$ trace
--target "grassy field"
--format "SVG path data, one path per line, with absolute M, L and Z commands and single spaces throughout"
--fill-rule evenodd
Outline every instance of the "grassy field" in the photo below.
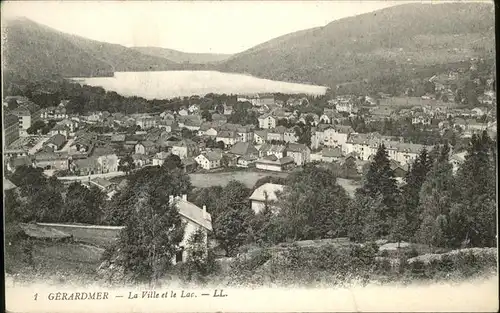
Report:
M 205 173 L 198 173 L 190 174 L 191 181 L 194 187 L 199 188 L 205 188 L 213 186 L 225 186 L 232 180 L 239 181 L 249 188 L 252 188 L 258 180 L 264 177 L 269 176 L 286 178 L 289 173 L 246 171 L 239 171 L 235 172 Z M 360 187 L 359 182 L 349 179 L 338 178 L 337 180 L 340 185 L 346 190 L 349 195 L 354 196 L 355 190 Z
M 189 175 L 192 183 L 194 187 L 200 188 L 204 188 L 214 186 L 224 186 L 228 184 L 231 180 L 235 180 L 245 184 L 248 188 L 252 188 L 259 179 L 267 176 L 280 177 L 286 178 L 289 173 L 269 172 L 245 171 L 236 171 L 234 172 L 204 173 L 194 173 Z
M 120 229 L 85 228 L 81 228 L 62 225 L 58 226 L 51 225 L 47 227 L 50 227 L 72 235 L 74 240 L 80 242 L 93 245 L 100 247 L 105 248 L 114 243 L 117 239 L 119 235 Z
M 16 281 L 25 281 L 30 282 L 34 280 L 40 280 L 46 282 L 51 281 L 54 283 L 66 283 L 70 282 L 75 283 L 91 282 L 95 277 L 97 268 L 100 264 L 100 260 L 103 253 L 104 249 L 77 243 L 51 243 L 37 242 L 34 246 L 32 252 L 32 260 L 30 263 L 27 255 L 19 244 L 9 246 L 6 250 L 6 256 L 5 260 L 6 268 L 6 273 L 16 277 Z

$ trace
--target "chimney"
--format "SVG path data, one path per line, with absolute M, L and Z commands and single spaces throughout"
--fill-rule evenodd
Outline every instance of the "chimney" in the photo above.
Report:
M 203 218 L 208 221 L 211 221 L 211 215 L 206 211 L 206 207 L 204 204 L 203 206 Z
M 187 194 L 182 194 L 182 200 L 187 201 Z

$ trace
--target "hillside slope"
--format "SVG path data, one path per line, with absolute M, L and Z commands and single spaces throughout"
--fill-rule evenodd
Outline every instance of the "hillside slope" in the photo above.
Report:
M 377 80 L 381 77 L 392 77 L 444 64 L 456 63 L 474 57 L 494 58 L 494 16 L 493 5 L 485 3 L 449 3 L 445 4 L 405 4 L 361 15 L 335 21 L 323 27 L 305 30 L 277 38 L 235 55 L 218 67 L 222 71 L 246 73 L 265 78 L 290 81 L 312 83 L 330 86 L 346 81 Z
M 57 74 L 68 77 L 112 75 L 113 71 L 131 71 L 166 70 L 176 63 L 161 57 L 142 54 L 138 51 L 119 45 L 100 42 L 73 35 L 67 34 L 24 18 L 11 20 L 6 22 L 4 30 L 4 42 L 2 46 L 4 57 L 4 69 L 18 74 L 25 77 Z
M 144 54 L 163 58 L 179 63 L 204 64 L 218 63 L 226 60 L 232 56 L 229 54 L 223 54 L 201 53 L 188 53 L 175 50 L 171 49 L 156 47 L 132 47 L 132 49 L 136 50 Z

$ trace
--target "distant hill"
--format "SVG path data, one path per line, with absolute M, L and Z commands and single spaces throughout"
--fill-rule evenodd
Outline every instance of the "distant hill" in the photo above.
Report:
M 165 70 L 173 68 L 178 68 L 173 61 L 160 57 L 143 54 L 136 50 L 119 45 L 100 42 L 73 35 L 67 34 L 37 23 L 25 18 L 19 18 L 5 22 L 4 36 L 2 47 L 4 55 L 4 70 L 15 73 L 23 77 L 36 77 L 56 74 L 68 77 L 79 77 L 112 75 L 114 71 L 132 71 Z
M 446 3 L 444 4 L 406 4 L 335 21 L 325 26 L 301 31 L 274 39 L 235 55 L 217 67 L 222 71 L 245 73 L 270 79 L 318 84 L 332 87 L 338 84 L 348 82 L 375 82 L 388 81 L 403 76 L 411 76 L 423 70 L 432 70 L 436 67 L 445 68 L 447 64 L 457 64 L 472 57 L 495 58 L 494 5 L 486 3 Z
M 163 58 L 179 63 L 202 64 L 209 64 L 218 63 L 226 60 L 232 56 L 229 54 L 222 54 L 200 53 L 188 53 L 170 49 L 155 47 L 131 47 L 134 49 L 144 54 Z

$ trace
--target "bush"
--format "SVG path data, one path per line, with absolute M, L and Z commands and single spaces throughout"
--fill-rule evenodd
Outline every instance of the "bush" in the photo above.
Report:
M 351 249 L 350 256 L 354 259 L 352 260 L 353 266 L 370 266 L 374 264 L 375 258 L 378 251 L 378 246 L 374 243 L 370 243 L 363 246 L 356 245 Z
M 454 266 L 459 273 L 464 276 L 468 277 L 479 272 L 482 263 L 479 259 L 472 251 L 469 251 L 464 253 L 458 253 L 455 258 Z
M 416 248 L 414 247 L 411 248 L 411 249 L 405 252 L 405 254 L 406 258 L 411 259 L 409 258 L 417 257 L 419 254 Z
M 391 262 L 389 259 L 385 258 L 381 260 L 376 262 L 376 271 L 381 274 L 387 274 L 391 272 L 392 268 Z
M 440 260 L 437 261 L 438 268 L 437 268 L 439 271 L 448 273 L 453 271 L 455 268 L 454 262 L 453 262 L 452 258 L 448 255 L 443 255 Z
M 271 257 L 271 253 L 266 249 L 259 249 L 250 253 L 237 258 L 235 262 L 231 266 L 232 270 L 233 270 L 238 274 L 242 272 L 254 271 L 268 261 Z
M 417 260 L 417 261 L 412 262 L 409 267 L 410 267 L 410 270 L 413 277 L 417 278 L 421 278 L 425 277 L 426 272 L 425 274 L 426 267 L 425 263 L 422 261 Z

